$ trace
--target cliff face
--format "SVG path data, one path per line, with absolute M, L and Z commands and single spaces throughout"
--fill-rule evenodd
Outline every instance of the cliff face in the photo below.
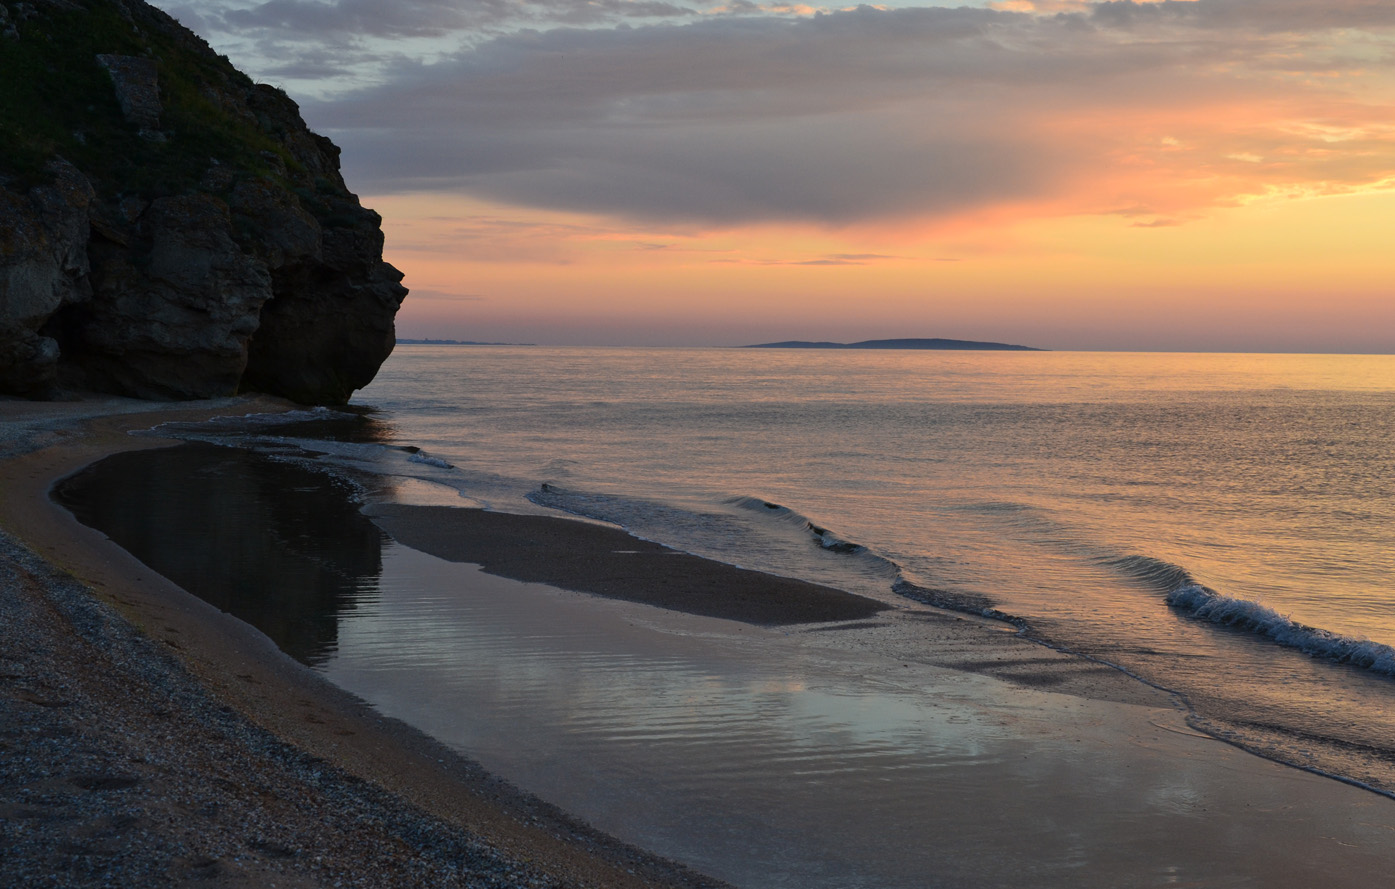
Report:
M 158 399 L 202 398 L 256 390 L 305 403 L 340 403 L 370 381 L 395 344 L 393 317 L 406 293 L 398 271 L 382 260 L 381 219 L 348 191 L 339 171 L 337 147 L 307 129 L 294 102 L 276 88 L 254 84 L 170 17 L 138 0 L 0 0 L 0 392 L 43 398 L 76 388 Z

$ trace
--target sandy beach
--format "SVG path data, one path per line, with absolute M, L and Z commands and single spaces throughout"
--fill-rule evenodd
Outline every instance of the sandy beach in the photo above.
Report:
M 113 452 L 171 444 L 124 434 L 166 421 L 284 409 L 290 405 L 267 399 L 229 399 L 207 405 L 161 405 L 118 399 L 61 404 L 0 401 L 5 440 L 0 468 L 0 515 L 6 644 L 1 665 L 0 808 L 5 835 L 0 874 L 7 885 L 45 886 L 205 884 L 235 886 L 715 886 L 720 884 L 616 842 L 483 772 L 477 765 L 401 723 L 383 717 L 279 652 L 265 636 L 169 583 L 48 500 L 53 481 Z
M 1395 36 L 1395 0 L 1221 0 L 725 5 L 553 0 L 545 3 L 0 0 L 0 887 L 512 887 L 618 889 L 1359 889 L 1395 883 L 1395 309 L 1390 299 L 1394 82 L 1383 65 Z
M 158 574 L 49 499 L 54 483 L 105 456 L 174 443 L 126 433 L 169 421 L 290 408 L 273 400 L 231 399 L 211 404 L 158 406 L 121 400 L 52 405 L 0 401 L 5 423 L 0 449 L 0 610 L 8 641 L 0 663 L 0 819 L 5 833 L 0 878 L 20 886 L 180 885 L 193 880 L 227 886 L 726 886 L 622 841 L 514 787 L 480 764 L 432 695 L 417 693 L 418 672 L 389 687 L 403 722 L 366 703 L 372 683 L 348 660 L 319 673 L 292 659 L 263 634 Z M 1390 802 L 1376 795 L 1254 757 L 1187 728 L 1184 702 L 1105 665 L 1034 643 L 998 622 L 917 606 L 905 612 L 831 588 L 748 571 L 690 556 L 597 524 L 387 501 L 364 511 L 395 543 L 384 573 L 473 586 L 514 632 L 512 646 L 581 625 L 628 661 L 649 647 L 663 660 L 692 657 L 703 685 L 734 665 L 771 681 L 793 660 L 804 664 L 793 675 L 846 698 L 941 708 L 946 730 L 965 719 L 983 723 L 923 787 L 904 799 L 774 783 L 774 805 L 807 815 L 810 835 L 787 840 L 818 846 L 820 829 L 855 837 L 900 885 L 934 861 L 944 885 L 1015 885 L 1013 874 L 1034 874 L 1038 885 L 1168 885 L 1179 873 L 1200 886 L 1308 886 L 1316 873 L 1341 873 L 1333 885 L 1361 885 L 1379 877 L 1391 859 Z M 558 770 L 602 768 L 544 733 L 544 762 L 529 786 L 548 786 Z M 742 766 L 726 750 L 699 738 L 685 767 L 700 775 Z M 798 865 L 725 873 L 740 885 L 799 885 Z M 702 847 L 714 822 L 679 812 L 674 826 Z M 1083 856 L 1091 873 L 1066 884 L 1057 861 L 1063 853 Z M 760 737 L 735 724 L 714 734 L 760 754 Z M 1062 849 L 1053 822 L 1068 815 L 1084 852 Z M 875 826 L 891 805 L 915 816 L 886 834 Z M 577 687 L 554 690 L 564 712 L 575 713 Z M 880 654 L 837 647 L 873 637 Z M 773 724 L 769 701 L 760 700 L 755 724 Z M 880 878 L 862 865 L 844 863 L 863 882 Z M 408 724 L 433 724 L 437 740 Z M 465 697 L 471 712 L 492 705 Z

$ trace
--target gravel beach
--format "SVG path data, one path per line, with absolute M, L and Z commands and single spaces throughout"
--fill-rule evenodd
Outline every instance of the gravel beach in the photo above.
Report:
M 121 398 L 63 404 L 0 401 L 0 624 L 0 886 L 208 886 L 612 886 L 701 887 L 722 885 L 613 840 L 518 791 L 418 732 L 374 711 L 287 658 L 249 627 L 193 599 L 48 502 L 51 481 L 111 452 L 167 443 L 124 434 L 167 420 L 288 408 L 267 398 L 160 406 Z

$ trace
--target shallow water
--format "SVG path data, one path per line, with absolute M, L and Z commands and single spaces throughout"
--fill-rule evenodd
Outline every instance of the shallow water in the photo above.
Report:
M 1355 883 L 1383 871 L 1395 852 L 1389 801 L 1255 759 L 1186 731 L 1177 711 L 1109 704 L 1009 687 L 995 680 L 874 654 L 878 635 L 915 632 L 906 626 L 840 631 L 837 646 L 818 634 L 773 631 L 693 618 L 502 580 L 401 547 L 388 546 L 376 602 L 343 620 L 338 653 L 324 667 L 327 677 L 468 752 L 490 768 L 616 835 L 748 887 L 1117 886 L 1308 886 L 1340 869 Z M 845 636 L 864 636 L 854 652 Z
M 1395 791 L 1395 448 L 1395 358 L 1383 356 L 1181 355 L 1070 353 L 596 349 L 404 346 L 347 412 L 316 412 L 282 428 L 235 421 L 182 430 L 184 435 L 250 445 L 294 460 L 313 448 L 315 463 L 358 477 L 391 477 L 404 498 L 525 512 L 566 512 L 620 525 L 641 536 L 727 562 L 833 585 L 894 603 L 909 595 L 935 603 L 1025 618 L 1035 637 L 1106 660 L 1188 697 L 1205 729 L 1271 756 Z
M 1379 796 L 1257 759 L 1189 731 L 1175 708 L 1120 705 L 1025 689 L 908 657 L 925 631 L 915 611 L 896 612 L 827 633 L 817 627 L 765 629 L 504 580 L 403 547 L 365 527 L 348 488 L 333 475 L 247 451 L 197 445 L 114 457 L 61 486 L 59 499 L 164 573 L 264 630 L 336 683 L 467 753 L 490 769 L 616 835 L 746 887 L 1117 886 L 1359 886 L 1380 878 L 1395 855 L 1395 805 Z
M 1395 358 L 1378 356 L 1188 355 L 404 347 L 356 399 L 397 439 L 426 449 L 411 467 L 386 469 L 448 486 L 474 502 L 510 511 L 560 509 L 622 525 L 640 535 L 729 562 L 823 582 L 894 602 L 897 581 L 923 589 L 933 601 L 1002 611 L 1029 620 L 1036 635 L 1110 661 L 1189 696 L 1211 730 L 1280 757 L 1395 790 L 1395 584 Z M 1190 587 L 1209 597 L 1217 623 L 1167 601 Z M 1312 654 L 1354 654 L 1355 667 Z

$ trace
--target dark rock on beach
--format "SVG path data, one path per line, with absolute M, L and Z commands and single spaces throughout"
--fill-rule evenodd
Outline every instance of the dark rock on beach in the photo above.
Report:
M 260 390 L 304 403 L 342 403 L 370 381 L 395 344 L 393 317 L 405 295 L 401 273 L 382 260 L 381 219 L 348 191 L 339 169 L 339 149 L 308 130 L 294 102 L 279 89 L 254 83 L 168 15 L 138 0 L 0 1 L 0 393 L 50 399 L 70 390 L 92 390 L 153 399 L 193 399 Z

